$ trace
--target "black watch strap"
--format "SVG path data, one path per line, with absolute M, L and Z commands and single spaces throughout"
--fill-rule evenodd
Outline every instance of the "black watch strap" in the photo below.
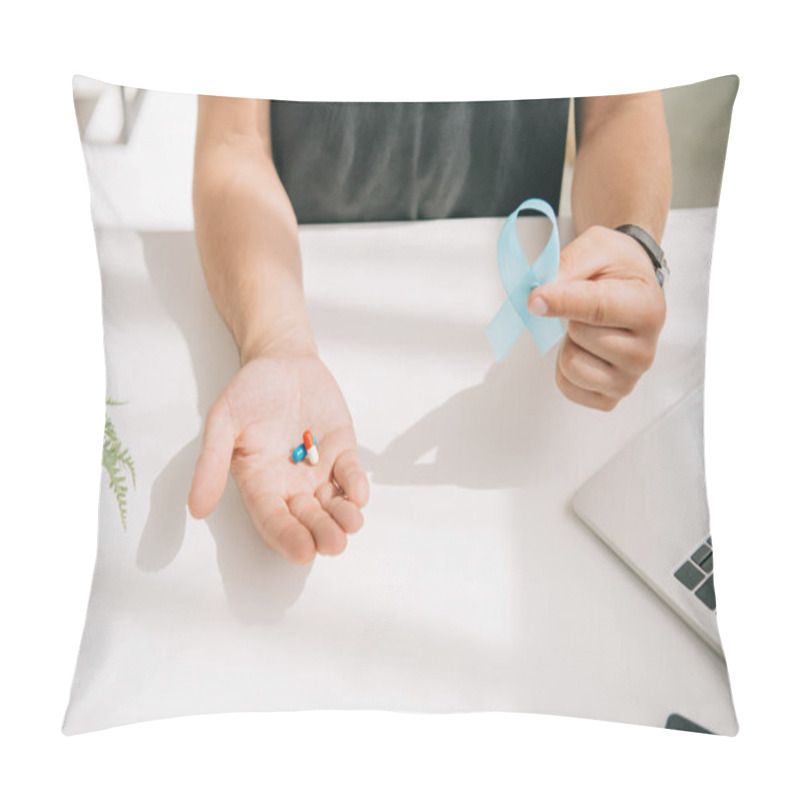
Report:
M 646 230 L 636 225 L 627 224 L 619 226 L 615 229 L 634 238 L 644 249 L 650 258 L 653 264 L 659 285 L 663 287 L 664 281 L 669 272 L 664 252 L 652 236 Z

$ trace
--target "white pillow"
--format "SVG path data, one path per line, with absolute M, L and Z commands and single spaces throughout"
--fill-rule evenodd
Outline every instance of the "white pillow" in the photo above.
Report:
M 349 402 L 372 492 L 363 529 L 349 537 L 345 553 L 293 565 L 262 542 L 231 478 L 218 508 L 205 520 L 194 520 L 185 508 L 207 412 L 239 368 L 238 351 L 209 294 L 195 242 L 191 199 L 196 96 L 119 88 L 76 75 L 73 87 L 90 183 L 103 297 L 108 405 L 97 565 L 64 731 L 81 733 L 139 721 L 210 712 L 365 708 L 413 711 L 530 711 L 660 726 L 682 726 L 675 714 L 717 734 L 734 735 L 738 728 L 724 659 L 571 511 L 571 499 L 583 483 L 703 379 L 709 271 L 719 188 L 737 79 L 730 77 L 662 92 L 672 144 L 673 200 L 663 244 L 672 271 L 666 290 L 667 316 L 654 365 L 612 413 L 599 412 L 566 400 L 553 379 L 558 348 L 540 356 L 529 337 L 521 337 L 502 364 L 495 363 L 483 330 L 505 298 L 495 262 L 501 217 L 300 225 L 307 305 L 321 354 Z M 574 236 L 569 204 L 570 148 L 558 221 L 563 245 Z M 543 217 L 520 220 L 520 234 L 531 247 L 542 247 L 549 228 Z

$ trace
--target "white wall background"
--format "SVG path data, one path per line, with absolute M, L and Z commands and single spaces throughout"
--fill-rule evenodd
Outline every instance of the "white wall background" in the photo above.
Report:
M 731 796 L 789 797 L 797 793 L 798 689 L 796 567 L 798 559 L 796 368 L 798 275 L 794 236 L 798 154 L 789 134 L 796 130 L 796 52 L 787 4 L 768 0 L 742 14 L 702 0 L 677 0 L 648 13 L 640 2 L 483 4 L 412 2 L 395 5 L 304 2 L 296 11 L 230 0 L 203 12 L 198 4 L 142 1 L 132 4 L 79 1 L 18 4 L 4 11 L 0 45 L 3 115 L 0 124 L 0 195 L 4 267 L 0 289 L 4 386 L 0 395 L 0 529 L 3 535 L 0 589 L 4 655 L 0 663 L 1 795 L 12 797 L 405 797 L 580 797 L 613 792 L 618 797 Z M 708 478 L 722 631 L 741 728 L 738 738 L 724 739 L 574 719 L 523 715 L 424 716 L 357 713 L 242 715 L 174 720 L 66 739 L 60 733 L 94 563 L 104 388 L 100 293 L 85 171 L 74 115 L 71 80 L 76 71 L 111 82 L 171 91 L 323 99 L 469 99 L 623 92 L 678 85 L 731 73 L 741 76 L 722 191 L 712 278 L 707 389 Z

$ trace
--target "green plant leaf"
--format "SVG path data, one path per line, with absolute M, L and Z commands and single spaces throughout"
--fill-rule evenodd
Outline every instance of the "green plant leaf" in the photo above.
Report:
M 128 449 L 123 447 L 116 430 L 110 417 L 106 414 L 104 430 L 104 438 L 102 464 L 109 476 L 109 487 L 115 495 L 123 527 L 127 529 L 127 496 L 128 488 L 127 479 L 129 475 L 134 488 L 136 484 L 134 461 Z M 106 405 L 124 405 L 125 403 L 113 401 L 107 398 Z

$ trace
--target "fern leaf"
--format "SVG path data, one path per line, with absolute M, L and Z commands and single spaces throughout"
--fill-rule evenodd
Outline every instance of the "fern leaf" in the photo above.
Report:
M 128 449 L 123 447 L 116 430 L 108 414 L 106 414 L 102 463 L 108 474 L 109 480 L 109 487 L 115 496 L 124 530 L 127 528 L 127 475 L 130 475 L 134 488 L 136 484 L 134 462 Z M 122 405 L 123 403 L 114 402 L 107 398 L 106 405 Z

